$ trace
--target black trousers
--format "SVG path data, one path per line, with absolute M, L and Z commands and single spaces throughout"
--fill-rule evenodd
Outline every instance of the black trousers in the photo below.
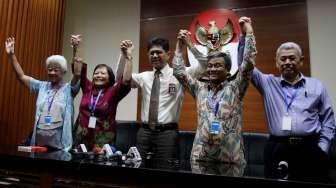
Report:
M 164 160 L 174 160 L 177 158 L 178 148 L 178 133 L 177 129 L 167 130 L 152 130 L 148 128 L 141 127 L 138 131 L 137 136 L 137 147 L 139 151 L 142 158 L 146 159 L 150 157 L 153 159 Z
M 287 178 L 293 180 L 300 180 L 316 182 L 328 182 L 328 155 L 318 147 L 319 136 L 298 137 L 298 139 L 292 139 L 289 137 L 278 137 L 270 136 L 269 140 L 266 146 L 264 151 L 265 167 L 265 176 L 271 178 Z M 288 167 L 282 166 L 279 164 L 284 164 L 284 162 L 288 164 Z

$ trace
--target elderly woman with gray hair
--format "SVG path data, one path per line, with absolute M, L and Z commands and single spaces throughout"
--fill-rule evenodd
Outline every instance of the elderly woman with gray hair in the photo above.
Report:
M 67 70 L 67 61 L 63 56 L 57 55 L 53 55 L 47 58 L 46 63 L 46 69 L 48 76 L 48 81 L 41 81 L 26 75 L 19 64 L 14 51 L 15 39 L 12 37 L 8 37 L 5 43 L 6 51 L 18 79 L 33 92 L 37 94 L 35 121 L 31 138 L 30 145 L 35 146 L 44 146 L 51 150 L 57 150 L 61 149 L 67 151 L 71 148 L 72 144 L 73 105 L 73 99 L 79 90 L 79 84 L 75 84 L 71 85 L 63 82 L 63 78 Z

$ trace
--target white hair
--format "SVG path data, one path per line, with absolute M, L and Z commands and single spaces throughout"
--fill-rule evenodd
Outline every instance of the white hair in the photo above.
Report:
M 282 43 L 278 48 L 276 52 L 276 56 L 278 56 L 281 50 L 286 49 L 284 50 L 294 49 L 298 51 L 299 52 L 299 56 L 302 56 L 302 51 L 299 45 L 293 42 L 284 42 L 286 43 Z
M 67 62 L 65 58 L 63 56 L 59 55 L 51 55 L 53 56 L 49 56 L 46 61 L 46 66 L 48 67 L 51 63 L 55 63 L 59 65 L 60 65 L 61 69 L 65 72 L 67 71 Z

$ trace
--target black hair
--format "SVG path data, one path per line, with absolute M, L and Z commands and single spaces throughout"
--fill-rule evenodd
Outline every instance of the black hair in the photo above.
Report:
M 231 58 L 229 54 L 230 53 L 227 53 L 215 51 L 216 52 L 212 52 L 208 55 L 207 60 L 208 63 L 211 59 L 218 58 L 222 58 L 224 59 L 225 69 L 226 67 L 227 71 L 230 71 L 231 69 Z
M 167 52 L 169 51 L 169 41 L 167 39 L 160 37 L 153 37 L 148 43 L 147 48 L 148 52 L 153 46 L 158 46 L 163 47 L 161 48 Z
M 115 82 L 115 76 L 112 69 L 108 65 L 104 64 L 98 64 L 94 69 L 93 74 L 95 73 L 96 69 L 104 67 L 106 68 L 109 76 L 109 82 L 108 86 L 113 86 Z

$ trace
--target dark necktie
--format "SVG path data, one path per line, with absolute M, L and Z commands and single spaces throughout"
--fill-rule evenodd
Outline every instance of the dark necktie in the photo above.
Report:
M 150 101 L 149 110 L 149 116 L 148 121 L 150 128 L 150 129 L 154 129 L 155 124 L 159 123 L 158 122 L 158 113 L 159 101 L 160 81 L 159 74 L 160 76 L 160 71 L 158 70 L 157 69 L 154 75 L 153 83 L 151 91 Z

